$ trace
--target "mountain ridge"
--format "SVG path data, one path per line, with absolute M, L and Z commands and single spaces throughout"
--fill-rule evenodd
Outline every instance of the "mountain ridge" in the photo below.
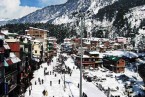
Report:
M 123 36 L 127 35 L 128 36 L 130 32 L 128 31 L 131 31 L 135 33 L 137 33 L 133 31 L 138 31 L 138 30 L 140 26 L 135 26 L 142 24 L 142 21 L 140 21 L 140 22 L 140 24 L 137 24 L 133 26 L 131 26 L 132 22 L 128 16 L 132 17 L 133 13 L 132 15 L 133 10 L 129 10 L 135 7 L 139 9 L 138 7 L 145 5 L 145 0 L 100 0 L 68 0 L 66 3 L 58 5 L 53 5 L 45 7 L 34 12 L 28 15 L 16 20 L 9 21 L 8 23 L 44 23 L 61 24 L 69 24 L 71 28 L 73 26 L 76 28 L 74 29 L 79 29 L 79 26 L 75 24 L 78 22 L 78 18 L 73 16 L 73 13 L 77 12 L 77 16 L 79 15 L 79 11 L 82 10 L 84 11 L 85 15 L 84 14 L 85 20 L 85 25 L 87 32 L 90 32 L 91 34 L 96 33 L 101 30 L 102 30 L 103 33 L 106 33 L 102 36 L 113 37 L 117 35 L 118 36 Z M 134 22 L 135 23 L 139 23 L 139 22 L 137 22 L 135 22 L 141 20 L 145 19 L 144 17 L 140 17 L 138 16 Z M 119 33 L 122 31 L 124 31 L 124 33 Z M 83 1 L 82 5 L 81 6 L 81 1 Z M 145 12 L 144 10 L 140 13 Z

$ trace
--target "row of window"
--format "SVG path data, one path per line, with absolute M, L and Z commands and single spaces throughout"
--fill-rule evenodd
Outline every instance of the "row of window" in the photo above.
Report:
M 35 53 L 37 53 L 37 50 L 35 50 Z M 42 51 L 39 52 L 42 53 Z
M 98 61 L 98 59 L 94 59 L 86 58 L 87 59 L 82 59 L 82 61 Z

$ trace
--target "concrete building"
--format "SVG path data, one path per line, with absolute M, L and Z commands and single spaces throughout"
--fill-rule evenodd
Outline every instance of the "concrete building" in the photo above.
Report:
M 53 57 L 51 56 L 56 55 L 57 51 L 57 39 L 54 37 L 48 37 L 48 58 Z
M 116 73 L 124 72 L 125 70 L 125 64 L 126 64 L 124 59 L 120 57 L 114 56 L 105 56 L 103 59 L 103 66 L 109 69 L 110 70 L 115 72 Z
M 33 59 L 38 62 L 41 60 L 42 60 L 43 52 L 43 46 L 42 42 L 41 42 L 37 40 L 33 40 L 31 41 L 32 43 L 32 59 Z
M 31 27 L 29 27 L 29 30 L 25 30 L 26 34 L 27 35 L 28 35 L 38 40 L 43 43 L 43 49 L 46 50 L 47 50 L 48 34 L 49 31 L 47 30 L 37 28 Z

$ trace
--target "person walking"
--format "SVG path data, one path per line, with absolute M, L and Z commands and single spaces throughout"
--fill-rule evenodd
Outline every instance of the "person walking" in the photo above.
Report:
M 84 91 L 83 93 L 83 97 L 85 96 Z
M 44 77 L 45 75 L 45 68 L 44 70 Z
M 35 86 L 37 84 L 35 80 Z
M 40 82 L 40 78 L 38 78 L 38 82 Z
M 50 81 L 50 86 L 52 86 L 52 81 Z
M 44 81 L 42 78 L 42 85 Z
M 29 88 L 29 97 L 31 94 L 31 90 Z
M 58 81 L 59 85 L 60 83 L 60 78 Z
M 73 72 L 70 72 L 70 77 L 72 73 Z
M 47 91 L 43 90 L 42 94 L 44 95 L 42 96 L 45 96 L 45 92 Z
M 79 82 L 78 84 L 78 89 L 79 87 Z
M 74 69 L 75 69 L 74 65 L 73 68 Z
M 32 91 L 32 83 L 30 81 L 30 85 Z

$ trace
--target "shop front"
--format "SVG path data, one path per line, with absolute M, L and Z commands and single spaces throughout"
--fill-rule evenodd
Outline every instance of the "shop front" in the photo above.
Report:
M 17 71 L 14 71 L 14 72 L 10 74 L 5 77 L 5 86 L 4 84 L 5 90 L 5 94 L 9 95 L 9 97 L 16 97 L 16 96 L 18 93 L 18 91 L 16 87 L 17 87 Z

